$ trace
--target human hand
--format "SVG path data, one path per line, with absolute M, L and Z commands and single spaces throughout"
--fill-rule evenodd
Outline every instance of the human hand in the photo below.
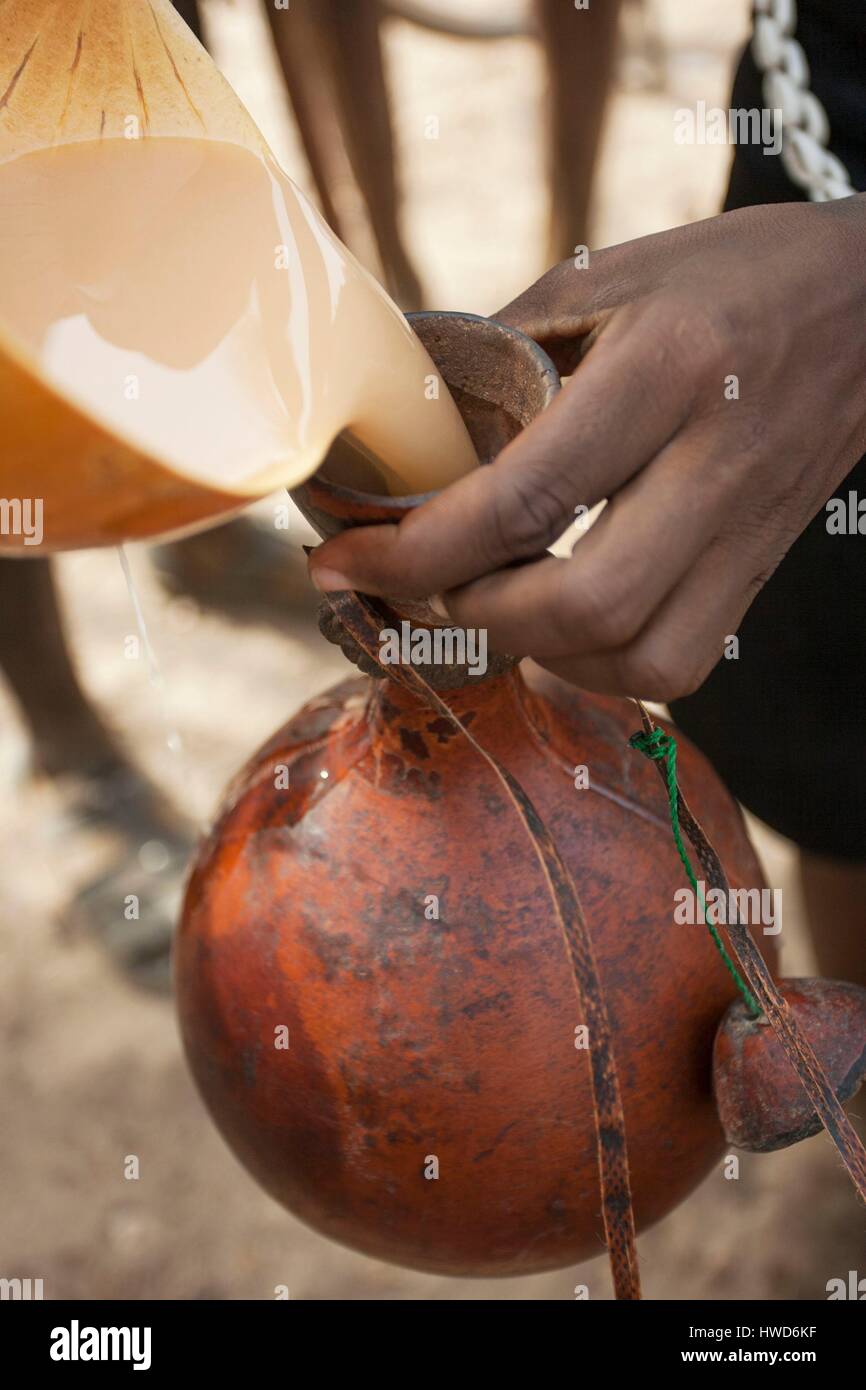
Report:
M 351 588 L 392 598 L 440 594 L 454 623 L 487 630 L 491 648 L 532 658 L 553 672 L 587 689 L 666 701 L 692 693 L 712 670 L 751 602 L 802 530 L 866 449 L 866 194 L 827 204 L 779 204 L 747 209 L 594 253 L 585 270 L 563 261 L 496 316 L 536 338 L 570 379 L 552 405 L 489 465 L 466 476 L 395 525 L 353 529 L 319 547 L 311 557 L 311 576 L 321 589 Z M 606 498 L 608 503 L 569 559 L 540 556 L 579 513 Z

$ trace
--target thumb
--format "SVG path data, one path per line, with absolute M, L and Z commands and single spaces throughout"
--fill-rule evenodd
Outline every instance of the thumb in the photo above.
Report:
M 659 233 L 562 261 L 494 315 L 496 319 L 525 333 L 546 350 L 562 375 L 571 375 L 613 311 L 643 297 L 693 246 L 695 233 L 686 228 Z
M 557 264 L 537 281 L 493 315 L 495 320 L 521 331 L 538 343 L 550 356 L 561 375 L 571 375 L 580 359 L 586 338 L 598 325 L 601 316 L 595 306 L 598 276 L 590 277 L 588 269 L 578 269 L 572 260 Z

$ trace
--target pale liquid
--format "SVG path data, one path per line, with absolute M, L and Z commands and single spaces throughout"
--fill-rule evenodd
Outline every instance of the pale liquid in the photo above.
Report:
M 134 579 L 126 550 L 123 546 L 118 546 L 117 553 L 135 619 L 140 643 L 145 655 L 149 683 L 156 692 L 160 700 L 162 721 L 166 736 L 166 747 L 174 754 L 180 753 L 183 748 L 182 736 L 168 720 L 164 677 L 153 647 L 136 583 Z
M 206 140 L 147 138 L 69 144 L 27 155 L 0 167 L 0 327 L 65 397 L 162 465 L 208 488 L 255 497 L 312 475 L 336 436 L 347 430 L 376 462 L 353 473 L 352 452 L 343 455 L 342 481 L 403 495 L 443 487 L 477 464 L 467 431 L 431 360 L 392 301 L 335 237 L 312 206 L 275 164 L 237 146 Z

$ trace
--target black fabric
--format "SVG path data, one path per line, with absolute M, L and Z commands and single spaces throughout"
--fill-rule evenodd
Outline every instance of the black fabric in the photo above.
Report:
M 722 659 L 698 693 L 673 705 L 674 717 L 687 734 L 705 751 L 736 796 L 754 813 L 804 848 L 820 854 L 866 862 L 866 536 L 828 534 L 822 508 L 758 596 L 740 626 L 739 660 Z M 797 34 L 810 62 L 813 89 L 828 111 L 831 132 L 830 149 L 844 161 L 855 189 L 866 190 L 866 0 L 848 4 L 835 0 L 800 0 Z M 735 152 L 726 209 L 805 197 L 789 182 L 779 159 L 764 155 L 757 146 L 739 146 Z M 738 69 L 731 104 L 734 108 L 761 106 L 761 77 L 747 51 Z M 846 499 L 850 489 L 866 499 L 866 457 L 832 494 Z

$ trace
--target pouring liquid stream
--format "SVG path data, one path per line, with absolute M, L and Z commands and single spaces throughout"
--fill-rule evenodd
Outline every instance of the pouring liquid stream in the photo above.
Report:
M 139 594 L 132 573 L 126 548 L 119 545 L 117 552 L 136 622 L 141 647 L 145 655 L 149 683 L 156 693 L 160 704 L 161 716 L 165 734 L 165 743 L 170 752 L 179 756 L 183 751 L 183 742 L 180 734 L 174 726 L 168 715 L 165 681 L 161 668 L 152 645 Z

